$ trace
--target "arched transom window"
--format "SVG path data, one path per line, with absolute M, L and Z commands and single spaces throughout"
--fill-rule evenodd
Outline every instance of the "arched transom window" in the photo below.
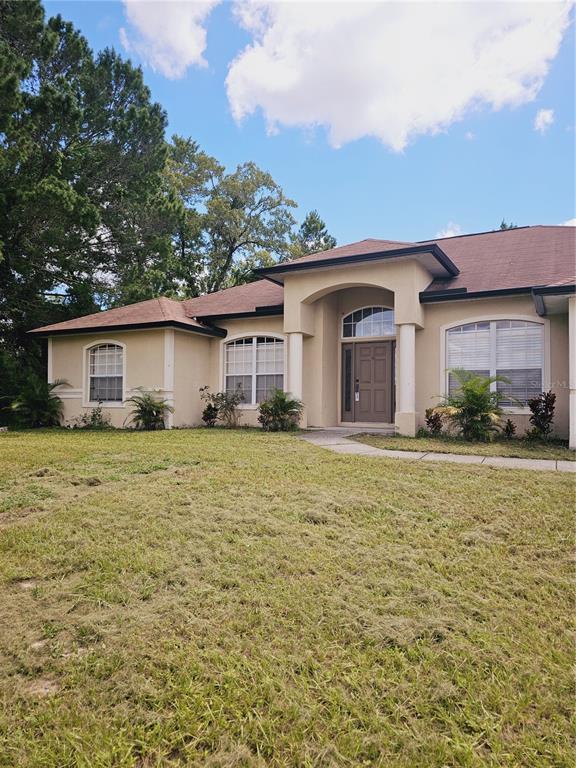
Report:
M 243 404 L 255 404 L 264 401 L 270 394 L 273 389 L 283 389 L 284 379 L 284 341 L 275 337 L 253 336 L 229 341 L 225 346 L 225 388 L 227 392 L 241 391 L 244 396 Z
M 90 348 L 89 353 L 89 402 L 123 402 L 123 360 L 124 350 L 120 345 L 106 343 Z
M 359 309 L 344 317 L 343 322 L 342 334 L 344 338 L 367 337 L 378 337 L 395 335 L 394 314 L 393 310 L 378 306 Z
M 492 387 L 510 397 L 502 404 L 511 407 L 525 406 L 528 400 L 538 395 L 543 390 L 544 344 L 544 328 L 542 323 L 519 320 L 505 319 L 469 323 L 448 329 L 446 339 L 446 368 L 448 372 L 448 388 L 451 393 L 458 385 L 450 370 L 457 368 L 487 376 L 503 376 L 511 383 L 498 382 Z

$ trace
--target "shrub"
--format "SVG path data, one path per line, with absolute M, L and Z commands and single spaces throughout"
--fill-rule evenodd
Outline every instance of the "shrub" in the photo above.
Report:
M 443 418 L 442 413 L 438 412 L 438 410 L 434 408 L 428 408 L 425 412 L 425 420 L 428 433 L 433 436 L 438 436 L 441 434 L 443 426 Z
M 151 393 L 142 391 L 142 394 L 133 396 L 125 402 L 132 403 L 134 407 L 129 416 L 129 422 L 133 424 L 136 429 L 145 430 L 159 430 L 165 428 L 165 420 L 168 414 L 174 412 L 174 408 L 164 399 L 158 399 Z
M 218 410 L 217 406 L 213 403 L 209 402 L 203 410 L 202 415 L 202 419 L 207 427 L 214 427 L 216 422 L 218 418 Z
M 505 423 L 503 429 L 503 434 L 507 439 L 511 439 L 515 436 L 516 432 L 516 427 L 513 421 L 509 417 Z
M 243 393 L 239 389 L 234 392 L 224 392 L 210 393 L 210 387 L 206 386 L 199 389 L 201 398 L 207 403 L 202 416 L 207 426 L 213 426 L 217 418 L 222 421 L 227 428 L 237 428 L 241 416 L 241 413 L 238 407 L 245 399 Z M 215 407 L 217 415 L 211 425 L 205 420 L 204 414 L 209 415 L 211 421 Z M 209 410 L 210 405 L 214 407 Z
M 71 428 L 76 429 L 84 429 L 97 430 L 112 429 L 110 421 L 110 414 L 104 413 L 101 402 L 97 406 L 85 412 L 75 419 L 70 424 Z
M 452 394 L 444 397 L 444 404 L 434 409 L 453 423 L 464 439 L 469 440 L 486 441 L 491 439 L 497 430 L 502 412 L 501 404 L 505 397 L 503 393 L 491 390 L 492 383 L 500 381 L 508 383 L 506 379 L 499 377 L 486 377 L 462 370 L 452 371 L 459 385 L 456 391 Z
M 527 432 L 527 438 L 534 439 L 547 440 L 551 433 L 555 410 L 556 395 L 551 390 L 540 394 L 527 402 L 531 412 L 529 420 L 532 425 L 532 429 Z
M 259 413 L 258 420 L 265 431 L 290 431 L 296 429 L 302 413 L 303 407 L 303 403 L 299 400 L 291 397 L 290 394 L 278 389 L 273 389 L 268 399 L 259 404 Z
M 32 375 L 24 385 L 20 395 L 12 402 L 11 407 L 17 416 L 17 420 L 20 425 L 33 428 L 59 426 L 61 422 L 63 413 L 63 404 L 61 399 L 54 391 L 56 387 L 69 384 L 66 380 L 60 379 L 51 383 Z

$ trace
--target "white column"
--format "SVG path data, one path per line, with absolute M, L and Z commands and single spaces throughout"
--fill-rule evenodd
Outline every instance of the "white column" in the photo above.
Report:
M 295 398 L 302 399 L 303 393 L 303 333 L 292 332 L 288 334 L 288 364 L 287 391 L 291 393 Z
M 397 325 L 398 331 L 397 337 L 398 343 L 398 375 L 396 399 L 397 403 L 397 409 L 395 417 L 396 426 L 400 434 L 414 437 L 416 430 L 415 395 L 416 371 L 415 340 L 415 325 L 411 323 Z
M 175 347 L 174 329 L 164 329 L 164 360 L 163 393 L 164 399 L 173 407 L 175 402 L 174 393 L 174 345 Z M 166 427 L 170 429 L 174 423 L 174 413 L 168 413 L 166 420 Z
M 47 345 L 47 379 L 48 383 L 53 383 L 53 338 L 48 336 Z
M 576 451 L 576 296 L 569 297 L 569 334 L 568 338 L 569 350 L 569 447 Z

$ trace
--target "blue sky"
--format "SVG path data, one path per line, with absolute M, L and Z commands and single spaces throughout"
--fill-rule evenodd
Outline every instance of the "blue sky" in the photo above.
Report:
M 268 172 L 298 204 L 297 218 L 316 207 L 340 244 L 369 237 L 409 240 L 427 239 L 448 231 L 466 233 L 496 228 L 503 218 L 521 224 L 559 224 L 576 217 L 574 179 L 575 155 L 574 10 L 568 27 L 553 14 L 550 20 L 503 17 L 503 3 L 495 5 L 492 18 L 487 3 L 473 11 L 461 6 L 458 17 L 448 5 L 426 3 L 416 9 L 423 26 L 440 19 L 435 41 L 402 34 L 411 21 L 396 18 L 406 10 L 396 5 L 351 17 L 352 4 L 337 6 L 346 18 L 336 18 L 328 31 L 318 13 L 329 11 L 329 5 L 298 4 L 296 14 L 273 5 L 268 17 L 239 22 L 232 3 L 216 3 L 209 15 L 189 17 L 194 3 L 164 5 L 158 14 L 159 3 L 89 2 L 54 0 L 45 3 L 47 15 L 60 13 L 79 28 L 95 50 L 112 46 L 141 66 L 153 96 L 167 111 L 170 132 L 192 137 L 229 168 L 251 159 Z M 467 56 L 500 34 L 499 49 L 472 66 Z M 301 29 L 319 43 L 313 51 Z M 518 29 L 516 37 L 505 38 L 514 23 Z M 453 16 L 442 25 L 444 12 Z

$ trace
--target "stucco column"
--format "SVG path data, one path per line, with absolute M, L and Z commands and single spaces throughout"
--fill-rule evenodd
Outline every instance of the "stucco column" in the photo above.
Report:
M 569 335 L 568 339 L 569 347 L 569 448 L 576 450 L 576 296 L 569 297 Z
M 163 396 L 169 405 L 173 407 L 175 402 L 174 393 L 174 361 L 175 333 L 173 329 L 164 329 L 164 357 Z M 171 429 L 174 424 L 174 413 L 168 413 L 166 420 L 166 428 Z
M 397 326 L 398 358 L 398 370 L 396 396 L 397 408 L 395 416 L 395 424 L 400 435 L 415 436 L 416 430 L 415 395 L 416 371 L 415 338 L 415 323 L 406 323 Z
M 292 332 L 288 334 L 288 366 L 287 389 L 295 398 L 302 399 L 303 389 L 303 333 Z

